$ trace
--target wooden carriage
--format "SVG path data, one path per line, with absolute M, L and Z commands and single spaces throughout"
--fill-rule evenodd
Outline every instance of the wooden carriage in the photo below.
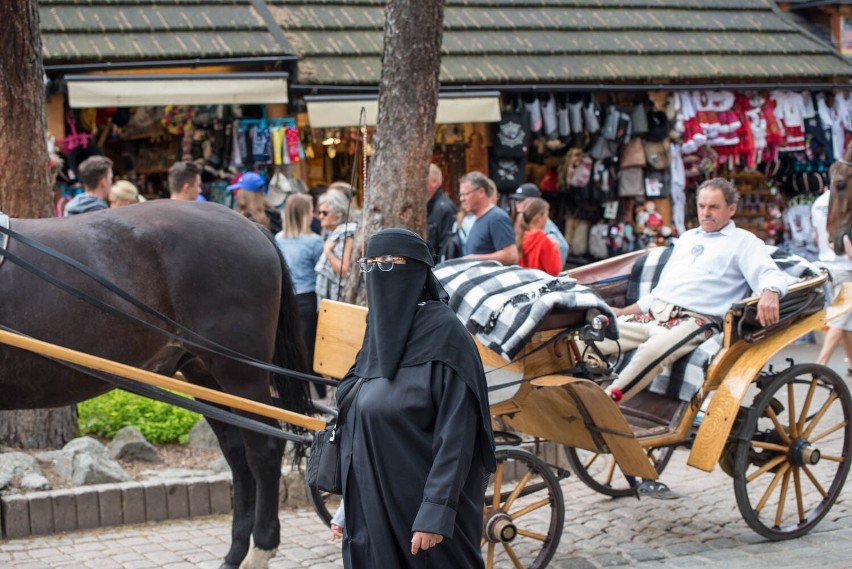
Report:
M 794 283 L 782 301 L 782 323 L 764 330 L 754 320 L 755 296 L 732 306 L 725 316 L 721 346 L 704 372 L 703 383 L 687 401 L 645 390 L 621 407 L 606 395 L 598 379 L 583 375 L 581 333 L 590 326 L 583 311 L 552 311 L 511 363 L 477 342 L 490 387 L 490 402 L 498 444 L 498 470 L 492 477 L 486 497 L 483 549 L 487 566 L 545 567 L 555 552 L 563 528 L 564 510 L 560 480 L 568 476 L 567 470 L 528 451 L 530 440 L 546 440 L 563 446 L 570 470 L 591 489 L 613 496 L 633 495 L 640 481 L 658 479 L 677 445 L 690 444 L 689 465 L 710 472 L 718 464 L 732 477 L 739 510 L 750 527 L 768 539 L 779 540 L 800 536 L 812 529 L 830 509 L 843 486 L 850 464 L 852 398 L 843 380 L 828 367 L 810 363 L 795 365 L 777 373 L 764 369 L 772 356 L 802 336 L 852 309 L 852 285 L 847 285 L 830 307 L 823 308 L 827 272 Z M 366 309 L 325 300 L 320 309 L 314 365 L 315 372 L 338 378 L 348 372 L 364 335 Z M 640 251 L 572 270 L 568 275 L 596 290 L 612 306 L 624 306 L 635 263 L 648 253 Z M 329 497 L 313 496 L 317 502 Z

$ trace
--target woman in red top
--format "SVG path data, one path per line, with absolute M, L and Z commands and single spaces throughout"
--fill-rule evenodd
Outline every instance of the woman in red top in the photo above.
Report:
M 543 231 L 549 215 L 549 204 L 541 198 L 527 198 L 524 211 L 518 215 L 519 220 L 517 238 L 519 253 L 519 266 L 542 270 L 553 276 L 558 275 L 562 268 L 561 258 L 557 246 Z

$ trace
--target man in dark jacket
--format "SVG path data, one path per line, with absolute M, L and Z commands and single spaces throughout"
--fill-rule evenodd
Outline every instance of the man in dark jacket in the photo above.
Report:
M 444 261 L 443 254 L 445 252 L 448 240 L 452 237 L 454 224 L 456 223 L 457 209 L 450 199 L 445 195 L 442 189 L 442 172 L 436 164 L 430 164 L 427 188 L 428 201 L 427 206 L 427 236 L 434 253 L 434 259 L 436 263 Z

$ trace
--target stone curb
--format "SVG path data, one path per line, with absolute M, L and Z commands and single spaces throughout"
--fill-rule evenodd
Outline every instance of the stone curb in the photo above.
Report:
M 93 485 L 84 487 L 11 495 L 0 497 L 0 537 L 9 539 L 110 526 L 187 518 L 217 514 L 228 514 L 232 511 L 231 474 L 218 474 L 204 477 Z

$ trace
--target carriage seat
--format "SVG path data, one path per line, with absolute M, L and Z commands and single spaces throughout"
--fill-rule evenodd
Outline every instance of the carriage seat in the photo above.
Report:
M 693 352 L 667 368 L 653 380 L 648 388 L 650 392 L 675 398 L 681 401 L 689 401 L 703 384 L 707 367 L 724 342 L 732 342 L 740 338 L 750 342 L 757 341 L 803 317 L 814 313 L 823 308 L 824 298 L 824 283 L 828 277 L 817 266 L 804 259 L 773 246 L 767 246 L 767 251 L 780 269 L 789 275 L 791 281 L 799 281 L 790 286 L 787 295 L 781 300 L 781 321 L 772 327 L 764 328 L 756 320 L 756 306 L 759 296 L 750 297 L 733 305 L 730 310 L 735 323 L 726 340 L 721 332 L 702 343 Z M 626 282 L 622 284 L 625 305 L 631 304 L 655 287 L 671 254 L 672 247 L 652 249 L 637 259 Z

